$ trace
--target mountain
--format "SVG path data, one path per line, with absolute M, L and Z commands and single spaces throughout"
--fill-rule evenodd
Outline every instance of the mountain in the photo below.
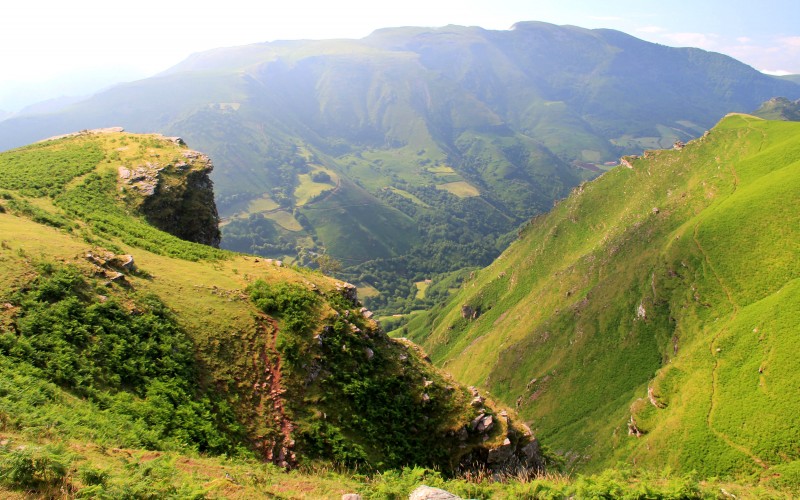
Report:
M 800 307 L 800 197 L 800 122 L 765 121 L 751 115 L 731 114 L 702 137 L 670 150 L 655 150 L 623 158 L 622 165 L 578 187 L 548 214 L 532 219 L 512 245 L 491 265 L 473 275 L 447 305 L 415 318 L 401 333 L 424 345 L 434 361 L 460 381 L 482 387 L 504 403 L 514 406 L 538 436 L 582 470 L 599 470 L 622 461 L 640 467 L 696 472 L 702 476 L 751 475 L 761 477 L 797 478 L 800 401 L 795 395 L 800 369 L 792 346 L 797 345 Z
M 208 156 L 188 149 L 179 138 L 128 134 L 114 128 L 70 134 L 0 154 L 0 484 L 4 484 L 12 460 L 26 458 L 9 440 L 21 442 L 47 428 L 41 438 L 66 443 L 80 441 L 106 449 L 126 448 L 256 458 L 289 468 L 319 460 L 371 471 L 416 464 L 451 472 L 479 467 L 495 471 L 535 471 L 544 465 L 538 442 L 513 414 L 434 368 L 415 344 L 388 338 L 358 301 L 355 287 L 304 268 L 290 268 L 281 262 L 228 252 L 209 245 L 219 241 Z
M 762 104 L 753 114 L 758 117 L 770 120 L 800 121 L 800 100 L 792 101 L 783 97 L 775 97 Z
M 385 312 L 409 311 L 433 302 L 420 296 L 414 282 L 450 280 L 449 273 L 471 266 L 488 265 L 508 243 L 521 223 L 549 208 L 582 181 L 602 173 L 622 155 L 698 137 L 729 111 L 750 111 L 774 95 L 800 98 L 800 87 L 794 82 L 767 76 L 729 57 L 696 49 L 676 49 L 649 43 L 619 32 L 525 21 L 504 32 L 471 27 L 381 29 L 361 40 L 284 41 L 213 50 L 195 55 L 156 77 L 117 86 L 56 114 L 18 117 L 0 123 L 0 149 L 16 146 L 50 135 L 88 128 L 122 126 L 131 131 L 155 131 L 184 138 L 210 155 L 218 166 L 213 175 L 223 227 L 222 247 L 311 265 L 322 253 L 341 262 L 344 276 L 369 292 L 368 304 Z

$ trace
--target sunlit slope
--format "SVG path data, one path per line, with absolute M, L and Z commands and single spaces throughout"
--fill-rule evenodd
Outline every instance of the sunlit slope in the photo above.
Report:
M 288 468 L 318 460 L 373 470 L 418 464 L 450 471 L 482 464 L 495 468 L 538 467 L 542 463 L 534 437 L 492 402 L 481 399 L 433 367 L 416 345 L 389 339 L 358 301 L 355 287 L 306 268 L 284 266 L 282 262 L 229 252 L 187 240 L 218 234 L 207 158 L 176 139 L 108 130 L 83 132 L 0 154 L 0 427 L 17 438 L 26 434 L 62 442 L 85 441 L 101 446 L 253 457 Z M 0 461 L 6 460 L 8 439 L 3 434 Z
M 796 123 L 766 121 L 746 115 L 731 115 L 722 120 L 707 136 L 689 143 L 683 150 L 654 151 L 581 186 L 545 216 L 533 220 L 520 237 L 497 261 L 468 281 L 450 305 L 409 325 L 410 335 L 428 348 L 434 360 L 464 382 L 482 385 L 507 404 L 515 404 L 539 435 L 575 462 L 593 470 L 621 459 L 650 466 L 700 471 L 705 474 L 793 469 L 797 457 L 799 401 L 795 389 L 800 371 L 792 346 L 798 341 L 800 254 L 800 128 Z

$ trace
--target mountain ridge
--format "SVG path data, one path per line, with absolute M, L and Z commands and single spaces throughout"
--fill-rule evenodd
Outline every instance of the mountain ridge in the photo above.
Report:
M 730 114 L 705 136 L 673 150 L 647 151 L 643 157 L 626 157 L 624 164 L 577 188 L 549 214 L 532 220 L 513 244 L 492 265 L 475 273 L 448 305 L 414 319 L 401 331 L 427 348 L 434 362 L 465 382 L 482 386 L 508 405 L 513 404 L 540 436 L 581 470 L 598 470 L 620 461 L 708 474 L 794 474 L 798 457 L 783 445 L 797 441 L 791 428 L 794 400 L 777 397 L 778 387 L 790 387 L 795 380 L 794 362 L 787 358 L 795 332 L 791 325 L 797 299 L 796 284 L 800 271 L 795 262 L 796 172 L 800 158 L 796 123 L 766 121 L 749 115 Z
M 696 49 L 676 49 L 648 43 L 618 32 L 534 23 L 519 23 L 514 30 L 494 31 L 476 27 L 404 28 L 380 30 L 360 40 L 270 42 L 197 54 L 158 77 L 118 86 L 50 117 L 18 117 L 0 123 L 0 149 L 31 135 L 120 124 L 133 131 L 157 131 L 186 138 L 214 158 L 217 202 L 224 223 L 222 246 L 312 266 L 321 253 L 344 262 L 342 277 L 379 294 L 364 300 L 386 313 L 407 312 L 430 304 L 415 298 L 414 282 L 426 279 L 442 280 L 460 268 L 487 265 L 522 222 L 547 209 L 580 182 L 608 169 L 619 156 L 698 137 L 728 111 L 749 111 L 775 94 L 800 98 L 800 85 L 762 74 L 730 58 Z M 384 220 L 419 229 L 408 246 L 401 233 L 379 230 Z M 346 181 L 336 185 L 311 179 L 318 172 Z M 479 227 L 474 220 L 497 221 Z

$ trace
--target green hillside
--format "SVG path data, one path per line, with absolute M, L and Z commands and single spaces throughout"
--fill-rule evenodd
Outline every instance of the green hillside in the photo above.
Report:
M 766 76 L 726 56 L 693 49 L 676 49 L 645 42 L 619 32 L 528 22 L 500 31 L 458 26 L 384 29 L 360 40 L 281 41 L 201 52 L 156 77 L 117 86 L 57 113 L 15 117 L 0 123 L 0 149 L 18 146 L 53 134 L 108 126 L 180 136 L 212 157 L 217 167 L 212 175 L 222 224 L 222 248 L 313 266 L 320 253 L 342 262 L 340 277 L 378 291 L 365 299 L 369 306 L 386 314 L 419 310 L 431 303 L 416 297 L 415 281 L 442 279 L 463 268 L 489 265 L 525 220 L 544 212 L 582 181 L 599 175 L 624 154 L 640 154 L 643 149 L 662 148 L 699 136 L 729 111 L 751 111 L 772 96 L 800 97 L 800 86 L 789 80 Z M 311 177 L 325 172 L 329 181 L 316 182 Z
M 580 470 L 599 470 L 620 460 L 638 466 L 697 472 L 704 476 L 781 477 L 790 482 L 797 478 L 800 400 L 796 396 L 798 366 L 792 348 L 798 341 L 800 226 L 800 124 L 765 120 L 746 115 L 729 115 L 706 135 L 677 150 L 647 151 L 643 158 L 625 157 L 622 165 L 577 188 L 548 214 L 534 219 L 522 230 L 519 238 L 490 266 L 476 273 L 447 305 L 415 318 L 402 333 L 423 344 L 435 362 L 463 382 L 484 387 L 495 397 L 515 407 L 536 433 Z
M 783 97 L 775 97 L 764 103 L 753 113 L 756 116 L 769 120 L 777 120 L 800 121 L 800 100 L 792 101 Z
M 258 465 L 258 461 L 281 467 L 350 467 L 370 472 L 417 465 L 452 473 L 486 467 L 490 470 L 538 470 L 544 463 L 536 440 L 512 413 L 474 394 L 431 366 L 417 345 L 388 338 L 357 299 L 355 287 L 311 270 L 191 242 L 218 238 L 216 213 L 209 179 L 210 159 L 173 138 L 102 130 L 88 131 L 0 153 L 0 484 L 43 492 L 64 463 L 110 461 L 100 469 L 117 470 L 120 458 L 138 472 L 107 485 L 98 469 L 84 477 L 73 470 L 74 486 L 98 486 L 81 494 L 105 497 L 140 497 L 135 488 L 161 485 L 176 496 L 189 495 L 190 486 L 174 491 L 175 457 L 230 457 L 259 474 L 278 472 Z M 206 467 L 221 469 L 219 460 Z M 313 488 L 325 487 L 320 477 Z

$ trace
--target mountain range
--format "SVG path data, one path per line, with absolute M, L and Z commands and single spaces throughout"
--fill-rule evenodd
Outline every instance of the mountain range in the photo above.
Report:
M 658 46 L 612 30 L 594 30 L 525 21 L 504 32 L 471 27 L 380 29 L 362 40 L 284 41 L 220 49 L 197 54 L 157 77 L 117 86 L 54 114 L 15 117 L 0 123 L 0 149 L 75 130 L 117 126 L 136 132 L 157 132 L 182 137 L 211 156 L 217 167 L 212 175 L 222 222 L 222 247 L 312 265 L 323 253 L 342 263 L 340 275 L 359 285 L 367 305 L 388 312 L 401 312 L 433 304 L 421 298 L 415 283 L 427 279 L 438 281 L 465 267 L 486 265 L 505 248 L 522 222 L 547 210 L 577 184 L 610 168 L 621 156 L 696 138 L 728 112 L 751 111 L 773 96 L 800 97 L 800 86 L 791 80 L 767 76 L 729 57 L 696 49 Z
M 274 42 L 202 52 L 155 78 L 118 86 L 57 112 L 0 121 L 0 179 L 0 496 L 131 498 L 301 496 L 340 498 L 352 490 L 377 498 L 403 498 L 421 481 L 447 487 L 467 498 L 643 498 L 772 497 L 796 495 L 800 477 L 796 355 L 800 314 L 800 130 L 797 82 L 766 76 L 720 54 L 651 45 L 619 32 L 521 22 L 508 32 L 461 27 L 385 29 L 360 40 Z M 385 313 L 418 309 L 405 317 L 377 318 L 373 305 Z

